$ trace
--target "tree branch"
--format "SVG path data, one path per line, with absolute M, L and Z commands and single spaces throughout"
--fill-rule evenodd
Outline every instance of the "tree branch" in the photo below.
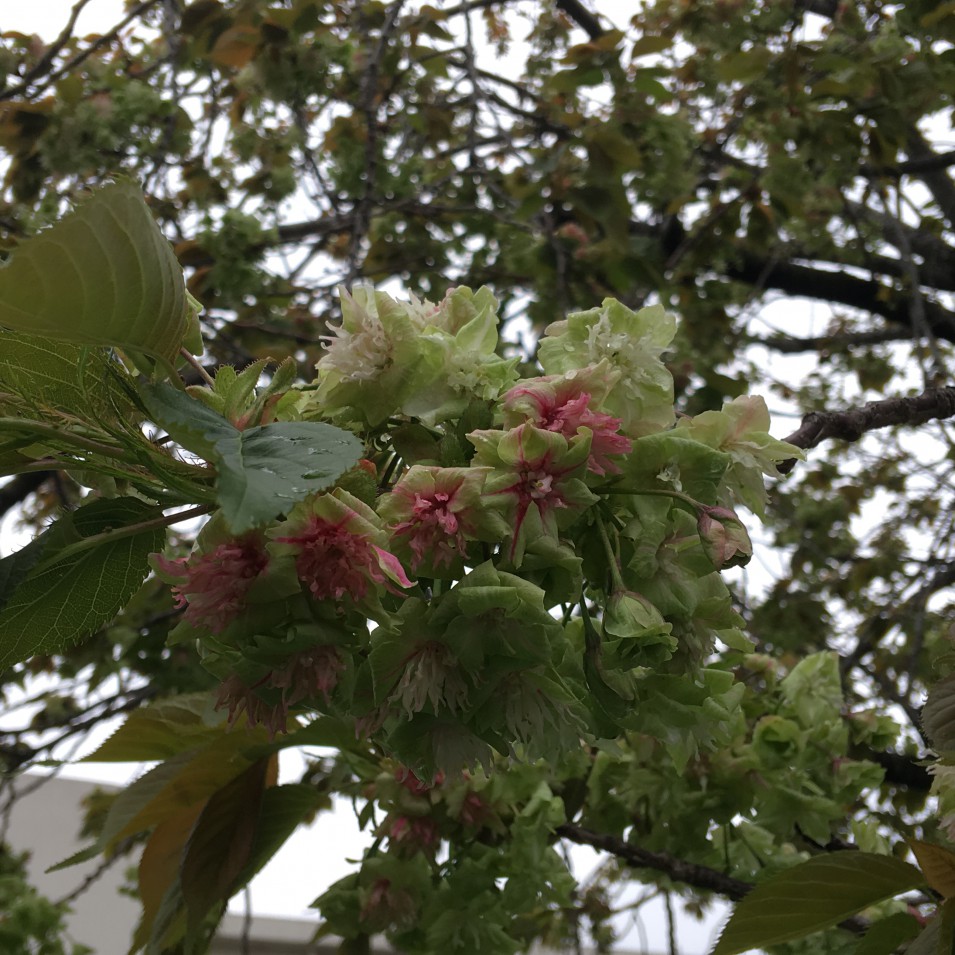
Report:
M 929 388 L 917 396 L 892 398 L 869 402 L 860 407 L 841 412 L 811 412 L 805 415 L 799 428 L 784 440 L 804 450 L 812 449 L 831 437 L 852 443 L 870 431 L 897 425 L 919 425 L 931 420 L 955 417 L 955 387 Z M 778 466 L 781 473 L 787 473 L 795 465 L 795 459 L 791 459 Z
M 911 341 L 913 337 L 911 329 L 899 327 L 898 328 L 867 332 L 853 332 L 804 338 L 797 338 L 783 335 L 764 338 L 753 337 L 748 340 L 750 344 L 759 345 L 784 354 L 798 354 L 808 352 L 835 352 L 844 351 L 857 346 L 875 345 L 890 342 Z
M 859 278 L 842 272 L 825 270 L 788 261 L 774 262 L 766 257 L 747 251 L 742 253 L 738 263 L 728 265 L 726 277 L 752 285 L 783 292 L 790 295 L 837 303 L 879 315 L 892 322 L 911 328 L 911 317 L 908 303 L 903 296 L 894 294 L 891 287 L 878 281 Z M 924 301 L 924 310 L 927 327 L 936 338 L 955 342 L 955 314 L 934 302 Z
M 579 0 L 556 0 L 556 7 L 563 12 L 587 32 L 590 40 L 598 40 L 605 32 L 596 16 L 586 9 Z
M 95 52 L 113 41 L 127 25 L 157 4 L 160 0 L 143 0 L 136 7 L 132 8 L 118 24 L 106 33 L 99 36 L 87 47 L 65 63 L 60 68 L 49 74 L 45 81 L 35 86 L 28 97 L 23 82 L 17 86 L 0 91 L 0 100 L 7 100 L 23 92 L 24 99 L 33 99 L 58 80 L 79 66 Z
M 918 176 L 928 188 L 939 207 L 951 226 L 955 227 L 955 186 L 944 165 L 940 168 L 930 168 Z M 924 138 L 917 128 L 913 126 L 909 131 L 907 138 L 907 149 L 911 160 L 929 163 L 937 162 L 939 157 Z
M 924 173 L 937 171 L 955 166 L 955 149 L 941 153 L 932 153 L 893 164 L 878 166 L 863 163 L 860 169 L 864 174 L 874 176 L 897 176 L 910 175 L 917 176 Z
M 598 833 L 574 823 L 567 823 L 557 827 L 556 831 L 558 835 L 578 844 L 587 845 L 611 854 L 637 868 L 648 868 L 664 873 L 675 881 L 703 890 L 715 892 L 735 901 L 742 898 L 752 890 L 753 884 L 726 875 L 708 867 L 687 862 L 664 853 L 650 851 L 613 835 Z
M 54 472 L 50 470 L 43 470 L 18 474 L 0 487 L 0 516 L 5 515 L 10 509 L 23 502 L 27 496 L 37 490 Z
M 734 901 L 740 900 L 754 888 L 754 884 L 729 876 L 709 867 L 688 862 L 663 853 L 650 851 L 611 835 L 599 833 L 573 823 L 567 823 L 557 827 L 556 834 L 575 843 L 607 852 L 636 868 L 649 868 L 663 873 L 673 880 L 702 890 L 715 892 Z M 870 925 L 867 920 L 857 917 L 852 917 L 839 923 L 840 927 L 859 935 L 864 934 Z
M 932 777 L 926 768 L 910 757 L 890 752 L 879 752 L 866 749 L 861 749 L 852 757 L 866 760 L 875 763 L 885 770 L 885 782 L 891 785 L 904 787 L 911 791 L 928 794 L 932 784 Z

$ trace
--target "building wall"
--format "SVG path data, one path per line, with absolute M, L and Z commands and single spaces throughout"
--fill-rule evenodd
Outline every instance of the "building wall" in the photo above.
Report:
M 25 774 L 15 783 L 21 796 L 14 804 L 4 839 L 17 852 L 29 851 L 28 870 L 31 882 L 46 896 L 55 902 L 86 886 L 71 904 L 73 910 L 66 921 L 71 938 L 88 946 L 98 955 L 127 955 L 138 918 L 140 904 L 119 891 L 125 880 L 125 870 L 135 861 L 125 857 L 104 868 L 100 858 L 50 874 L 45 870 L 83 848 L 78 838 L 82 820 L 81 801 L 97 788 L 110 789 L 114 787 L 73 780 Z M 225 915 L 209 955 L 331 955 L 338 951 L 338 939 L 326 939 L 312 943 L 318 921 L 255 916 L 247 927 L 245 918 L 230 913 Z M 386 955 L 393 950 L 381 944 L 372 947 L 372 954 Z M 536 949 L 534 955 L 560 955 Z

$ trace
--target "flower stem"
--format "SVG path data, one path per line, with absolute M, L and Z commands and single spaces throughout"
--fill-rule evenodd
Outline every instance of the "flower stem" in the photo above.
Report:
M 611 541 L 602 516 L 598 511 L 595 515 L 598 529 L 605 551 L 607 558 L 614 589 L 617 591 L 625 591 L 626 587 L 622 578 L 618 558 Z
M 705 510 L 706 506 L 685 493 L 673 490 L 657 489 L 632 488 L 608 487 L 594 489 L 603 494 L 621 494 L 645 496 L 664 496 L 687 503 L 697 511 Z
M 202 380 L 210 387 L 214 387 L 215 382 L 205 369 L 193 355 L 184 347 L 180 349 L 180 354 L 183 358 L 199 375 Z

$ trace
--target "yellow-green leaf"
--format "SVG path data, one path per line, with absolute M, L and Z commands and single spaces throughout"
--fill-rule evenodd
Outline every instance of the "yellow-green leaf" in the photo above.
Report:
M 189 327 L 190 314 L 182 272 L 169 244 L 155 222 L 137 185 L 123 180 L 100 189 L 60 221 L 17 246 L 6 265 L 0 269 L 0 326 L 56 340 L 115 347 L 171 362 L 177 355 Z
M 911 838 L 908 841 L 928 885 L 946 899 L 955 896 L 955 853 L 943 847 Z

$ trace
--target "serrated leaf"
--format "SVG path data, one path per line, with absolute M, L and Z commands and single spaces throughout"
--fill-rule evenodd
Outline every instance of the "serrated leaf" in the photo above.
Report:
M 82 762 L 146 762 L 166 759 L 222 735 L 225 722 L 224 714 L 215 712 L 213 699 L 207 692 L 183 695 L 139 709 L 131 713 L 120 727 L 95 751 L 84 758 Z
M 183 274 L 170 246 L 152 216 L 137 185 L 127 180 L 103 187 L 56 224 L 19 244 L 0 273 L 0 325 L 19 331 L 54 339 L 96 345 L 115 346 L 172 362 L 177 355 L 190 322 Z
M 214 461 L 216 457 L 215 445 L 220 439 L 233 437 L 239 433 L 235 427 L 220 414 L 196 398 L 166 382 L 156 383 L 142 383 L 139 388 L 140 395 L 153 421 L 164 429 L 182 447 L 210 461 Z
M 212 795 L 201 812 L 186 844 L 180 874 L 187 915 L 188 934 L 194 933 L 217 904 L 222 904 L 231 894 L 232 887 L 249 861 L 259 817 L 260 804 L 266 787 L 270 764 L 276 759 L 275 755 L 258 760 Z
M 0 611 L 0 669 L 39 653 L 60 652 L 108 623 L 135 592 L 149 573 L 148 555 L 162 548 L 165 536 L 163 528 L 153 528 L 130 536 L 107 537 L 99 544 L 50 563 L 44 561 L 23 578 Z M 79 540 L 137 524 L 162 514 L 160 509 L 133 498 L 95 501 L 81 508 L 62 522 L 77 532 Z
M 955 750 L 955 674 L 945 678 L 930 688 L 927 700 L 922 712 L 922 720 L 923 726 L 934 747 L 937 751 Z
M 0 404 L 3 400 L 2 393 L 12 395 L 39 417 L 48 417 L 58 409 L 72 416 L 95 422 L 115 418 L 118 409 L 133 408 L 128 396 L 118 383 L 117 375 L 122 374 L 119 364 L 110 358 L 105 350 L 0 330 Z
M 49 550 L 51 539 L 51 532 L 47 530 L 21 549 L 0 560 L 0 609 L 2 609 L 19 586 Z
M 926 880 L 916 868 L 894 857 L 854 851 L 846 851 L 816 857 L 776 875 L 759 885 L 737 905 L 712 955 L 732 955 L 802 937 L 829 927 L 871 905 L 924 885 Z
M 360 459 L 363 449 L 361 441 L 349 432 L 320 422 L 279 422 L 236 433 L 235 437 L 219 441 L 216 446 L 219 477 L 217 484 L 219 505 L 232 531 L 238 534 L 287 512 L 294 503 L 329 486 Z
M 299 826 L 319 810 L 332 807 L 330 798 L 313 786 L 305 784 L 290 784 L 266 789 L 262 797 L 259 822 L 246 866 L 237 881 L 237 887 L 246 884 L 263 868 Z
M 911 838 L 908 843 L 912 850 L 929 886 L 937 892 L 945 899 L 955 896 L 955 853 L 943 847 Z
M 178 879 L 184 847 L 204 805 L 200 803 L 181 811 L 158 825 L 145 845 L 138 869 L 139 896 L 142 904 L 142 912 L 133 940 L 133 951 L 142 948 L 150 938 L 154 924 L 169 890 Z
M 125 838 L 154 828 L 183 810 L 203 803 L 260 756 L 260 750 L 269 740 L 262 728 L 226 731 L 224 727 L 218 738 L 207 744 L 172 756 L 137 779 L 118 794 L 112 804 L 95 846 L 59 864 L 57 869 L 81 861 L 97 851 L 108 851 Z
M 216 465 L 218 471 L 217 496 L 223 515 L 233 533 L 238 534 L 288 512 L 293 504 L 318 491 L 324 490 L 361 458 L 363 447 L 361 441 L 352 433 L 321 422 L 279 422 L 240 431 L 221 415 L 200 401 L 166 383 L 141 386 L 141 394 L 154 420 L 168 431 L 178 443 Z
M 919 921 L 911 915 L 899 912 L 873 923 L 852 955 L 892 955 L 902 943 L 915 937 L 921 929 Z

